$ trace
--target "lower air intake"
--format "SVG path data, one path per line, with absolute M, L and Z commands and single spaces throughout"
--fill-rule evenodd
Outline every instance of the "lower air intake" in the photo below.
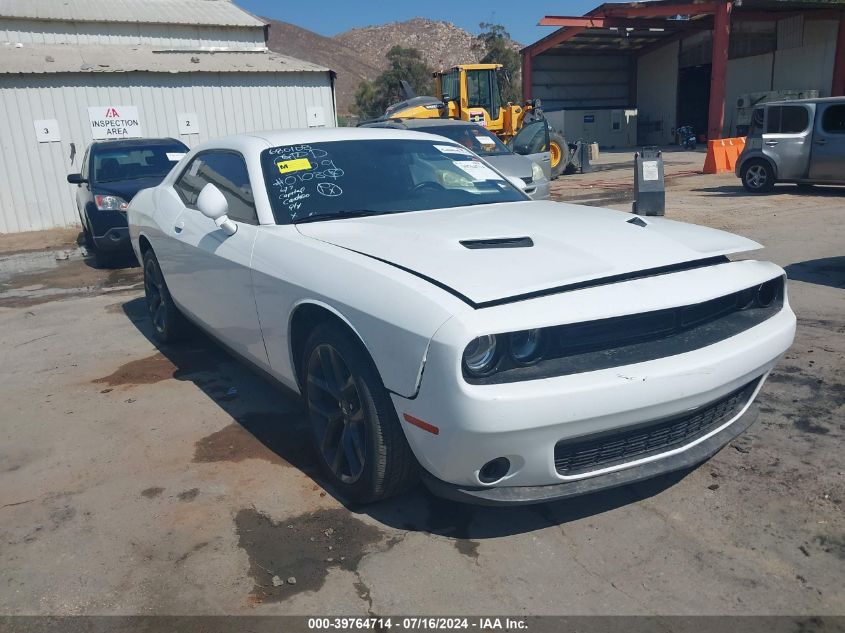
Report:
M 665 452 L 689 443 L 715 429 L 737 415 L 749 401 L 759 381 L 757 378 L 743 387 L 715 401 L 683 414 L 644 423 L 633 427 L 565 440 L 556 444 L 554 454 L 556 470 L 561 475 L 570 476 L 589 472 Z

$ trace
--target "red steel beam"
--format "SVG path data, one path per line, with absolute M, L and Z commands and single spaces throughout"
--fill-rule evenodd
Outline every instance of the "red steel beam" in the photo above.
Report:
M 724 121 L 727 67 L 728 59 L 730 32 L 730 16 L 732 5 L 731 1 L 722 0 L 716 8 L 714 21 L 712 51 L 711 79 L 708 120 L 708 140 L 722 138 Z
M 654 20 L 638 18 L 600 17 L 552 16 L 546 16 L 539 21 L 539 26 L 576 27 L 593 28 L 624 28 L 647 29 L 655 28 L 666 29 L 694 29 L 709 30 L 710 24 L 703 21 L 682 21 Z
M 531 45 L 523 50 L 530 53 L 531 56 L 535 56 L 575 37 L 587 29 L 584 27 L 567 27 L 559 30 Z
M 834 63 L 834 67 L 831 91 L 831 96 L 845 96 L 845 11 L 840 13 L 837 41 Z
M 638 6 L 624 6 L 599 7 L 598 12 L 607 17 L 667 17 L 677 15 L 702 15 L 715 13 L 723 2 L 708 2 L 694 3 L 688 2 L 666 5 L 650 6 L 646 5 Z

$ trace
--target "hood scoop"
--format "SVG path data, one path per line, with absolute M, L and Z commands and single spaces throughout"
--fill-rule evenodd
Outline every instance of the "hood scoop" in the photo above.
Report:
M 509 238 L 499 238 L 468 240 L 461 240 L 459 243 L 466 248 L 471 250 L 480 249 L 494 249 L 517 248 L 529 248 L 534 246 L 533 240 L 529 237 L 513 237 Z
M 628 220 L 627 219 L 627 223 L 638 226 L 644 228 L 648 226 L 648 223 L 638 217 L 635 217 Z

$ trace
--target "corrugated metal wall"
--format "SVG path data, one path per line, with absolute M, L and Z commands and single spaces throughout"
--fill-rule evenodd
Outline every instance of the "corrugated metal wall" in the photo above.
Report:
M 830 96 L 833 75 L 833 69 L 836 52 L 836 42 L 838 23 L 832 20 L 803 20 L 803 31 L 799 46 L 794 46 L 780 50 L 775 53 L 772 90 L 795 90 L 818 89 L 820 96 Z M 790 31 L 783 34 L 793 44 L 798 41 L 798 37 Z M 779 40 L 782 33 L 779 29 Z
M 43 21 L 19 19 L 0 18 L 0 42 L 31 44 L 118 45 L 145 45 L 164 48 L 185 48 L 226 47 L 239 49 L 261 47 L 265 45 L 263 28 L 249 27 L 195 26 L 188 25 Z
M 679 42 L 676 41 L 638 58 L 637 85 L 638 127 L 637 143 L 645 145 L 663 145 L 673 141 L 672 129 L 676 126 L 679 52 Z
M 540 98 L 547 109 L 560 109 L 610 107 L 624 107 L 630 104 L 630 86 L 631 58 L 627 55 L 606 55 L 556 54 L 553 50 L 533 58 L 532 72 L 532 95 L 536 98 Z
M 73 187 L 66 183 L 66 174 L 79 170 L 85 149 L 91 141 L 87 107 L 112 105 L 137 106 L 144 135 L 149 137 L 170 136 L 193 146 L 210 138 L 256 130 L 306 127 L 307 106 L 323 106 L 327 125 L 334 126 L 335 117 L 329 73 L 194 73 L 177 75 L 145 73 L 103 74 L 27 75 L 0 77 L 0 192 L 0 232 L 15 232 L 71 225 L 78 222 Z M 61 142 L 38 143 L 33 122 L 40 119 L 57 119 L 60 131 Z M 200 134 L 179 135 L 177 116 L 181 113 L 197 113 Z

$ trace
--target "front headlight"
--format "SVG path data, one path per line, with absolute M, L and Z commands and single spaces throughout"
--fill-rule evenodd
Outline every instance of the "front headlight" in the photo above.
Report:
M 465 349 L 463 357 L 465 367 L 469 373 L 475 376 L 483 376 L 493 369 L 496 363 L 497 357 L 497 337 L 494 335 L 485 335 L 475 339 L 469 343 Z
M 543 171 L 541 166 L 536 162 L 532 161 L 532 177 L 535 182 L 545 179 L 545 175 Z
M 509 343 L 511 355 L 516 362 L 521 365 L 528 365 L 539 360 L 542 340 L 542 330 L 538 329 L 533 329 L 518 332 L 514 332 L 509 335 Z
M 95 195 L 95 202 L 98 210 L 121 211 L 126 211 L 128 204 L 124 199 L 118 196 L 110 195 Z

